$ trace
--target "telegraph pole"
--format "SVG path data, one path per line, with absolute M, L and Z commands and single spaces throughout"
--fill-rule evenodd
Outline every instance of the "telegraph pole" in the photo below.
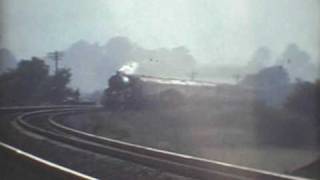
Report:
M 195 76 L 199 73 L 197 73 L 194 71 L 192 71 L 190 75 L 190 78 L 192 81 L 195 80 Z
M 62 58 L 63 54 L 63 52 L 59 51 L 53 51 L 55 52 L 50 52 L 48 53 L 48 57 L 54 61 L 55 63 L 55 74 L 56 76 L 59 68 L 59 62 Z
M 238 82 L 239 84 L 240 79 L 240 75 L 238 74 L 234 74 L 234 78 L 237 84 Z

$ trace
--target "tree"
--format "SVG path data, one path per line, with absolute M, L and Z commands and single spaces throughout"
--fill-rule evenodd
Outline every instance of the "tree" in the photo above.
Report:
M 70 71 L 66 69 L 61 69 L 56 75 L 52 76 L 49 75 L 49 67 L 45 64 L 43 60 L 35 57 L 30 60 L 23 60 L 19 62 L 17 69 L 7 72 L 0 76 L 0 105 L 28 105 L 51 104 L 57 104 L 62 103 L 66 98 L 74 96 L 74 91 L 66 86 L 69 83 L 71 75 Z
M 289 78 L 288 74 L 285 69 L 281 66 L 274 66 L 266 68 L 265 68 L 259 71 L 258 73 L 254 74 L 250 74 L 245 77 L 242 81 L 241 83 L 246 85 L 249 86 L 259 88 L 268 88 L 272 87 L 288 85 L 289 83 Z
M 251 60 L 248 63 L 247 69 L 250 73 L 251 72 L 255 73 L 262 69 L 266 67 L 270 64 L 271 58 L 271 50 L 267 47 L 261 47 L 255 51 L 253 55 Z
M 48 90 L 49 92 L 48 97 L 52 103 L 57 104 L 61 103 L 66 100 L 67 100 L 68 97 L 73 98 L 74 98 L 75 92 L 69 88 L 67 88 L 68 83 L 70 82 L 71 74 L 69 69 L 60 69 L 54 76 L 50 77 L 50 85 Z
M 296 115 L 300 118 L 299 119 L 304 121 L 305 124 L 307 120 L 308 121 L 311 122 L 318 133 L 318 137 L 320 140 L 320 80 L 318 80 L 314 83 L 306 82 L 301 81 L 297 83 L 296 84 L 294 90 L 290 95 L 287 100 L 285 104 L 285 108 L 292 114 Z
M 308 81 L 314 81 L 317 77 L 318 70 L 316 66 L 312 61 L 311 57 L 308 52 L 307 52 L 302 49 L 297 45 L 293 43 L 291 45 L 290 43 L 277 61 L 277 63 L 285 68 L 289 74 L 292 80 L 299 78 Z
M 0 96 L 1 96 L 2 105 L 6 104 L 11 105 L 11 104 L 20 105 L 35 103 L 41 101 L 41 97 L 39 93 L 40 88 L 45 84 L 43 84 L 48 78 L 49 67 L 41 60 L 33 57 L 31 61 L 23 60 L 19 63 L 17 69 L 9 72 L 1 76 L 0 80 L 1 92 Z
M 258 73 L 254 74 L 250 74 L 245 77 L 240 83 L 245 86 L 252 88 L 255 92 L 257 99 L 263 101 L 269 105 L 273 105 L 277 106 L 281 105 L 286 98 L 290 90 L 289 81 L 290 83 L 288 74 L 285 69 L 281 66 L 273 66 L 271 67 L 265 68 L 259 71 Z
M 320 80 L 318 80 L 314 83 L 306 82 L 301 81 L 295 84 L 294 90 L 290 95 L 287 100 L 285 104 L 285 107 L 291 112 L 299 115 L 304 117 L 308 117 L 314 119 L 320 119 Z
M 2 48 L 0 50 L 0 74 L 5 72 L 11 69 L 16 67 L 17 61 L 15 57 L 8 49 Z

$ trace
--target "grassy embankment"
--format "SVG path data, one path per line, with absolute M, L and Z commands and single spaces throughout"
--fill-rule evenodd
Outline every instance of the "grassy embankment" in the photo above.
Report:
M 288 171 L 293 168 L 305 163 L 311 161 L 318 156 L 319 152 L 316 147 L 316 138 L 317 134 L 312 121 L 298 118 L 281 109 L 274 109 L 250 100 L 243 100 L 229 101 L 219 98 L 205 102 L 194 101 L 190 102 L 186 105 L 174 108 L 169 108 L 119 111 L 95 113 L 68 119 L 67 123 L 72 126 L 102 136 L 118 139 L 129 142 L 186 154 L 253 167 L 281 172 Z

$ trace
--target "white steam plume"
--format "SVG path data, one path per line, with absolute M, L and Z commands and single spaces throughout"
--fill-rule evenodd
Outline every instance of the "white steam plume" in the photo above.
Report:
M 123 73 L 126 74 L 134 74 L 138 67 L 138 63 L 136 62 L 130 62 L 126 64 L 121 67 L 118 71 Z

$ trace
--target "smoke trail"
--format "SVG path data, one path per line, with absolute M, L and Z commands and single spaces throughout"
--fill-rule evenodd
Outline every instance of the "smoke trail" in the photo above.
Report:
M 134 74 L 138 67 L 138 63 L 136 62 L 130 62 L 126 64 L 121 67 L 118 71 L 123 73 L 126 74 Z

